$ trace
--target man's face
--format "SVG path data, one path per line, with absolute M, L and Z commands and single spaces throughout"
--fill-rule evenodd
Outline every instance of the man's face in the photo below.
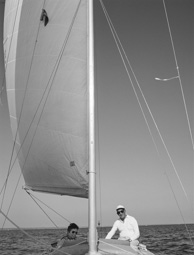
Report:
M 125 216 L 126 216 L 125 209 L 118 209 L 117 212 L 118 217 L 119 216 L 121 220 L 124 220 Z

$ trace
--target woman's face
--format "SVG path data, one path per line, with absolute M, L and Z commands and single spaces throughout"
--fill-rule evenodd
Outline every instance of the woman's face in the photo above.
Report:
M 74 228 L 76 229 L 71 229 L 70 232 L 67 232 L 68 239 L 76 239 L 76 236 L 78 232 L 78 229 Z

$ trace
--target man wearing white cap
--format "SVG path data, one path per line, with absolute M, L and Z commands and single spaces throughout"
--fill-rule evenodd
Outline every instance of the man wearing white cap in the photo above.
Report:
M 119 219 L 115 221 L 112 228 L 108 234 L 107 233 L 106 239 L 111 239 L 112 237 L 116 232 L 118 230 L 120 235 L 118 239 L 121 240 L 127 240 L 131 242 L 132 241 L 136 240 L 140 235 L 138 224 L 135 218 L 126 214 L 126 210 L 125 210 L 124 206 L 120 205 L 116 208 L 117 215 L 119 216 Z

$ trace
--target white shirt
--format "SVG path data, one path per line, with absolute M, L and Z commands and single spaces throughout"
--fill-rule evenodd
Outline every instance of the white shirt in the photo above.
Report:
M 114 235 L 117 230 L 119 230 L 120 235 L 118 239 L 121 240 L 127 240 L 129 239 L 133 241 L 133 240 L 137 239 L 140 235 L 138 224 L 135 218 L 131 216 L 127 215 L 126 216 L 123 222 L 121 219 L 116 220 L 112 228 L 108 234 L 107 233 L 106 239 L 111 239 L 113 235 Z

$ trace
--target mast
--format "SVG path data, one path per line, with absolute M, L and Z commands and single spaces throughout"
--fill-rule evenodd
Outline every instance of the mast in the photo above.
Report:
M 89 43 L 88 52 L 88 70 L 89 92 L 89 250 L 88 255 L 94 255 L 98 254 L 96 244 L 97 246 L 97 241 L 96 218 L 96 183 L 95 160 L 95 111 L 94 78 L 94 27 L 93 4 L 93 0 L 88 0 L 88 39 Z

